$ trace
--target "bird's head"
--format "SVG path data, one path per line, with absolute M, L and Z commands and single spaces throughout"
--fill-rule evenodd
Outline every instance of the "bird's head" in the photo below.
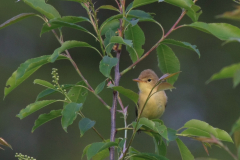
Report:
M 138 86 L 140 91 L 143 92 L 149 92 L 154 86 L 158 81 L 158 77 L 155 72 L 150 69 L 145 69 L 147 70 L 142 71 L 137 79 L 134 79 L 132 80 L 138 82 Z

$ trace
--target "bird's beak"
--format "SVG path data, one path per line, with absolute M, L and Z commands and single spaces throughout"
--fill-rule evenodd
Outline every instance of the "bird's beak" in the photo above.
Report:
M 143 82 L 139 79 L 133 79 L 133 81 L 138 82 Z

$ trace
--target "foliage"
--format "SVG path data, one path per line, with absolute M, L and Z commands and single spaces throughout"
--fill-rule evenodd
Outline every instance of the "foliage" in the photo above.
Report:
M 25 18 L 36 16 L 41 18 L 44 22 L 41 34 L 52 31 L 61 46 L 56 48 L 51 55 L 46 55 L 28 60 L 21 64 L 20 66 L 7 81 L 4 93 L 5 97 L 29 77 L 44 65 L 49 63 L 53 63 L 57 60 L 69 60 L 82 80 L 75 84 L 60 84 L 57 69 L 53 68 L 52 75 L 53 80 L 52 83 L 37 78 L 34 83 L 47 88 L 38 95 L 36 101 L 20 111 L 20 113 L 16 116 L 22 119 L 51 104 L 57 102 L 62 102 L 62 107 L 57 110 L 53 110 L 48 113 L 41 114 L 35 122 L 32 132 L 42 125 L 61 116 L 61 122 L 63 130 L 67 133 L 67 129 L 80 115 L 81 119 L 79 122 L 80 136 L 81 138 L 89 129 L 93 129 L 103 142 L 95 142 L 85 147 L 82 157 L 86 155 L 88 160 L 92 159 L 100 160 L 110 156 L 110 160 L 114 160 L 114 150 L 117 149 L 118 153 L 118 158 L 122 160 L 130 158 L 131 160 L 144 159 L 154 159 L 167 160 L 166 155 L 167 147 L 170 142 L 175 141 L 178 145 L 182 160 L 193 160 L 194 156 L 180 138 L 182 136 L 191 138 L 199 141 L 203 143 L 204 149 L 208 152 L 206 147 L 215 144 L 229 152 L 228 148 L 220 141 L 233 142 L 232 138 L 226 131 L 213 127 L 207 123 L 199 120 L 190 120 L 181 128 L 177 130 L 169 128 L 160 120 L 150 120 L 146 118 L 140 118 L 143 111 L 150 97 L 157 92 L 176 88 L 172 85 L 177 81 L 180 71 L 180 62 L 175 53 L 168 45 L 173 45 L 194 51 L 200 58 L 200 52 L 195 45 L 177 40 L 173 39 L 167 39 L 172 32 L 182 27 L 190 27 L 209 34 L 227 43 L 234 41 L 240 41 L 240 29 L 232 25 L 224 23 L 212 23 L 198 22 L 199 16 L 202 14 L 201 7 L 196 5 L 196 0 L 135 0 L 126 7 L 125 0 L 115 0 L 119 8 L 109 5 L 104 5 L 96 9 L 92 0 L 68 0 L 81 4 L 88 14 L 88 18 L 80 16 L 69 16 L 61 17 L 60 13 L 52 5 L 47 4 L 45 0 L 23 0 L 23 2 L 41 14 L 29 13 L 23 13 L 16 16 L 0 25 L 0 30 Z M 119 85 L 120 78 L 143 60 L 155 49 L 157 50 L 158 66 L 164 75 L 162 76 L 150 91 L 146 101 L 136 120 L 128 125 L 127 122 L 127 111 L 128 107 L 124 107 L 121 100 L 121 94 L 132 100 L 137 105 L 139 97 L 138 94 L 124 87 Z M 76 63 L 72 58 L 68 50 L 76 47 L 87 47 L 96 51 L 101 58 L 99 65 L 99 71 L 107 78 L 97 86 L 95 91 L 82 74 Z M 103 104 L 107 110 L 111 110 L 112 119 L 110 140 L 106 140 L 94 126 L 96 122 L 84 116 L 82 112 L 88 93 L 94 94 Z M 157 22 L 151 14 L 135 8 L 158 2 L 164 2 L 181 8 L 183 12 L 167 33 L 159 22 Z M 162 35 L 158 42 L 153 45 L 151 49 L 145 52 L 142 47 L 145 43 L 145 34 L 138 23 L 142 22 L 152 22 L 158 24 L 161 30 Z M 64 41 L 62 33 L 62 27 L 72 28 L 87 33 L 98 41 L 101 50 L 83 41 L 78 41 L 74 40 Z M 148 135 L 152 137 L 155 147 L 155 153 L 142 153 L 133 148 L 132 142 L 136 134 L 139 129 Z M 225 78 L 233 77 L 235 87 L 240 83 L 240 68 L 239 63 L 225 68 L 217 74 L 213 75 L 209 81 Z M 107 81 L 108 87 L 113 90 L 113 103 L 111 107 L 98 95 L 105 87 Z M 120 60 L 124 45 L 133 63 L 121 72 L 119 70 Z M 98 10 L 112 10 L 117 12 L 116 14 L 107 19 L 100 25 L 98 21 Z M 116 117 L 117 101 L 119 102 L 122 110 L 118 111 L 124 116 L 124 128 L 116 128 L 115 121 Z M 240 152 L 239 127 L 238 121 L 234 126 L 232 131 L 236 145 Z M 65 97 L 55 100 L 39 100 L 45 98 L 54 93 L 59 93 Z M 94 34 L 77 23 L 79 22 L 87 22 L 91 24 L 95 32 Z M 193 22 L 189 24 L 178 25 L 181 20 L 186 14 Z M 115 132 L 121 130 L 125 131 L 124 137 L 116 138 Z M 131 138 L 127 139 L 127 130 L 133 130 Z M 228 18 L 231 13 L 226 13 L 219 17 Z M 23 155 L 17 153 L 17 157 L 24 159 Z M 111 72 L 114 67 L 114 77 Z M 158 87 L 155 93 L 152 91 Z M 237 19 L 234 13 L 234 19 Z M 59 33 L 55 32 L 57 28 Z M 231 156 L 236 159 L 234 155 Z
M 240 65 L 238 62 L 237 64 L 233 64 L 229 66 L 225 67 L 219 72 L 213 75 L 207 82 L 208 83 L 214 80 L 229 78 L 233 78 L 233 87 L 236 87 L 240 82 Z M 236 6 L 237 9 L 231 12 L 226 12 L 221 15 L 217 16 L 218 18 L 222 18 L 234 20 L 240 20 L 240 6 Z M 239 37 L 232 37 L 228 39 L 224 44 L 231 42 L 240 42 L 240 41 Z M 239 34 L 240 34 L 239 30 L 238 33 Z

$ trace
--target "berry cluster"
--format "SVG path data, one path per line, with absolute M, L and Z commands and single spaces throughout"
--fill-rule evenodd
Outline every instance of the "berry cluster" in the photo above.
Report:
M 51 72 L 53 80 L 52 81 L 54 85 L 55 88 L 56 86 L 56 89 L 60 92 L 65 95 L 66 98 L 67 96 L 67 91 L 68 90 L 64 89 L 64 85 L 60 85 L 59 82 L 59 77 L 58 72 L 57 74 L 58 69 L 54 68 L 52 70 L 52 74 Z M 67 100 L 67 98 L 64 99 Z
M 64 85 L 60 85 L 58 82 L 59 80 L 59 76 L 57 72 L 58 69 L 54 68 L 52 70 L 52 74 L 51 72 L 53 80 L 52 81 L 54 85 L 54 87 L 57 87 L 55 88 L 64 94 L 67 94 L 66 89 L 64 89 Z
M 25 155 L 24 155 L 20 153 L 18 154 L 17 152 L 15 156 L 16 158 L 17 156 L 18 160 L 37 160 L 32 157 Z

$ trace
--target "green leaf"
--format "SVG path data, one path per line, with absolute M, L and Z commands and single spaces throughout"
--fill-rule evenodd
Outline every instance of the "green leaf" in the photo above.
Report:
M 157 90 L 157 92 L 165 90 L 169 90 L 170 88 L 170 90 L 175 88 L 175 87 L 171 85 L 172 84 L 165 82 L 163 82 L 159 84 Z M 156 93 L 156 92 L 155 91 L 155 93 Z
M 209 24 L 202 22 L 196 22 L 188 25 L 184 25 L 187 26 L 192 27 L 204 32 L 211 34 L 216 37 L 220 39 L 221 40 L 228 40 L 232 38 L 240 38 L 240 29 L 237 27 L 229 24 L 223 23 L 209 23 Z
M 138 10 L 132 10 L 128 13 L 130 14 L 128 15 L 135 16 L 141 19 L 148 18 L 152 18 L 152 16 L 148 13 L 144 12 L 146 11 Z
M 125 143 L 126 143 L 126 139 L 125 138 L 121 139 L 119 137 L 119 140 L 121 140 L 118 145 L 118 147 L 117 151 L 119 155 L 123 152 L 123 148 Z
M 106 32 L 105 36 L 106 38 L 104 40 L 104 45 L 109 47 L 106 48 L 106 52 L 107 54 L 111 53 L 111 51 L 114 45 L 113 43 L 111 44 L 110 45 L 110 40 L 114 35 L 115 37 L 115 33 L 111 28 Z
M 57 28 L 62 27 L 68 27 L 82 31 L 87 33 L 93 35 L 93 34 L 83 27 L 79 25 L 72 23 L 71 23 L 60 21 L 54 20 L 56 21 L 52 21 L 52 24 L 60 26 Z
M 87 151 L 91 145 L 92 144 L 90 144 L 86 146 L 83 151 L 82 158 L 82 160 L 85 155 L 86 155 Z
M 240 7 L 238 6 L 235 7 L 238 8 L 232 11 L 226 12 L 221 15 L 218 15 L 217 18 L 224 18 L 234 20 L 240 20 Z
M 153 134 L 153 139 L 155 146 L 155 153 L 159 155 L 166 156 L 167 150 L 167 149 L 166 145 L 162 139 L 162 138 L 155 134 Z
M 144 126 L 151 130 L 156 131 L 157 131 L 156 126 L 155 128 L 155 123 L 152 121 L 144 117 L 142 118 L 140 118 L 139 123 L 140 124 L 143 126 Z
M 101 55 L 101 53 L 94 47 L 85 42 L 77 41 L 74 40 L 70 41 L 66 41 L 60 46 L 62 47 L 57 48 L 54 52 L 49 59 L 49 62 L 53 62 L 51 63 L 55 62 L 55 61 L 59 56 L 60 54 L 66 50 L 77 47 L 86 47 L 91 48 L 95 50 Z
M 177 132 L 177 131 L 173 129 L 169 128 L 167 128 L 168 138 L 167 144 L 169 144 L 169 142 L 174 141 L 179 137 L 176 136 Z
M 145 160 L 143 158 L 133 157 L 131 157 L 132 155 L 140 153 L 140 152 L 135 149 L 134 148 L 130 146 L 129 150 L 130 160 Z
M 159 134 L 164 138 L 167 140 L 168 140 L 168 138 L 167 127 L 164 125 L 159 125 L 161 126 L 156 126 L 157 129 Z
M 96 122 L 91 120 L 87 118 L 84 118 L 79 121 L 79 126 L 81 137 L 83 136 L 85 132 L 92 128 L 95 124 Z
M 85 3 L 89 1 L 87 0 L 64 0 L 67 1 L 72 1 L 81 3 Z
M 114 43 L 123 44 L 127 46 L 132 47 L 133 45 L 132 40 L 123 39 L 122 37 L 118 36 L 113 36 L 112 38 L 111 36 L 110 43 Z
M 157 119 L 150 119 L 154 122 L 157 122 L 154 124 L 158 123 L 162 125 L 164 125 L 164 124 L 163 120 Z
M 142 126 L 142 124 L 138 123 L 138 127 L 137 125 L 136 127 L 137 123 L 136 122 L 132 122 L 132 124 L 131 124 L 135 130 L 135 127 L 137 132 Z
M 174 45 L 188 49 L 189 49 L 196 52 L 198 55 L 200 59 L 200 54 L 199 50 L 198 50 L 196 45 L 191 45 L 191 44 L 187 42 L 183 42 L 171 39 L 166 39 L 163 41 L 161 42 L 165 44 L 170 44 Z
M 123 15 L 121 14 L 116 15 L 112 16 L 104 21 L 101 25 L 99 30 L 100 30 L 101 35 L 103 35 L 110 29 L 114 30 L 112 31 L 117 31 L 117 28 L 119 28 L 119 24 L 120 24 L 118 20 L 119 19 L 123 18 Z
M 109 158 L 109 149 L 106 149 L 98 153 L 94 156 L 93 155 L 92 160 L 105 160 L 108 156 Z
M 109 77 L 110 77 L 110 74 L 112 67 L 116 66 L 118 62 L 118 59 L 116 58 L 111 58 L 107 56 L 104 56 L 100 63 L 100 67 L 99 65 L 100 71 L 104 76 Z
M 88 18 L 80 16 L 79 17 L 73 16 L 65 16 L 61 18 L 57 18 L 51 19 L 48 23 L 50 24 L 50 28 L 48 25 L 48 24 L 45 23 L 42 28 L 40 35 L 41 35 L 46 32 L 50 31 L 57 28 L 63 27 L 63 25 L 59 24 L 54 24 L 54 22 L 59 22 L 59 21 L 63 22 L 72 23 L 84 22 L 85 21 L 90 22 L 90 20 Z
M 46 114 L 41 114 L 35 122 L 35 123 L 33 127 L 31 132 L 33 133 L 35 130 L 36 129 L 42 125 L 56 118 L 61 116 L 62 114 L 61 115 L 62 110 L 61 109 L 59 110 L 52 110 L 50 113 Z
M 86 87 L 86 83 L 85 85 L 84 81 L 79 81 L 81 82 L 76 83 L 76 85 L 70 89 L 68 93 L 67 94 L 67 95 L 70 99 L 72 102 L 78 103 L 82 103 L 82 104 L 84 103 L 86 99 L 88 94 L 88 90 L 84 87 Z
M 240 130 L 236 131 L 234 133 L 234 141 L 235 145 L 238 150 L 238 154 L 240 150 L 239 146 L 240 148 Z
M 233 124 L 230 134 L 231 135 L 236 131 L 240 130 L 240 118 Z
M 19 114 L 16 116 L 19 117 L 21 119 L 22 119 L 33 113 L 46 106 L 58 101 L 59 100 L 42 100 L 44 101 L 39 101 L 31 104 L 26 107 L 26 108 L 21 110 Z
M 131 24 L 132 27 L 136 25 L 137 25 L 137 24 L 139 21 L 139 19 L 131 19 L 129 20 L 124 17 L 125 20 L 130 24 Z
M 194 4 L 192 0 L 176 0 L 178 1 L 174 0 L 164 0 L 164 2 L 166 2 L 172 5 L 174 5 L 178 7 L 183 8 L 187 10 L 190 10 L 193 4 Z M 162 2 L 162 0 L 159 0 L 159 2 Z
M 178 138 L 177 137 L 176 141 L 179 148 L 180 153 L 182 158 L 182 160 L 194 160 L 194 157 L 189 150 L 185 144 Z
M 119 15 L 115 15 L 109 18 L 103 22 L 100 28 L 100 32 L 102 36 L 103 35 L 110 29 L 112 29 L 115 33 L 119 27 L 119 23 L 120 24 L 118 19 L 120 19 L 124 18 L 122 14 L 117 14 Z M 128 14 L 127 18 L 137 18 L 143 21 L 144 20 L 146 21 L 150 19 L 149 17 L 148 19 L 149 14 L 145 13 L 147 12 L 137 10 L 132 12 L 132 13 L 136 15 L 132 15 Z
M 37 99 L 36 97 L 36 101 L 37 101 L 45 97 L 54 93 L 59 92 L 58 90 L 52 89 L 48 89 L 44 90 L 38 94 Z M 67 89 L 75 85 L 69 84 L 64 84 L 66 85 L 62 85 L 64 86 L 63 89 Z
M 168 160 L 166 157 L 159 155 L 151 153 L 142 153 L 131 147 L 130 146 L 129 152 L 130 158 L 131 156 L 130 160 Z
M 111 5 L 103 5 L 101 6 L 96 10 L 103 9 L 113 10 L 119 12 L 119 10 L 115 7 Z
M 187 132 L 188 134 L 188 136 L 198 136 L 207 137 L 211 137 L 211 135 L 212 135 L 218 139 L 222 141 L 233 142 L 231 137 L 230 136 L 226 131 L 216 128 L 213 127 L 207 123 L 199 120 L 193 119 L 189 121 L 184 124 L 183 128 L 191 129 L 192 130 L 188 130 L 184 133 L 184 131 L 182 132 L 186 135 Z M 207 136 L 207 133 L 209 133 L 209 136 Z M 203 133 L 205 134 L 200 134 Z
M 224 45 L 231 42 L 240 42 L 240 38 L 231 38 L 227 40 L 221 45 Z
M 98 152 L 103 145 L 104 147 L 104 143 L 102 142 L 98 142 L 91 144 L 86 153 L 87 155 L 87 159 L 89 160 L 98 153 Z
M 144 49 L 142 49 L 142 47 L 145 43 L 145 37 L 144 33 L 141 28 L 137 25 L 133 26 L 129 26 L 127 30 L 125 32 L 125 38 L 131 40 L 132 40 L 133 43 L 133 47 L 127 46 L 126 47 L 127 50 L 130 54 L 130 56 L 133 62 L 137 61 L 137 59 L 138 59 L 143 55 L 144 51 Z
M 237 148 L 238 159 L 240 159 L 240 147 Z
M 38 57 L 36 58 L 30 59 L 21 64 L 20 66 L 12 75 L 8 80 L 6 83 L 6 86 L 4 92 L 4 98 L 14 89 L 24 81 L 31 75 L 36 71 L 42 66 L 48 63 L 48 58 L 50 57 L 49 55 L 45 55 L 45 56 Z M 67 58 L 63 56 L 59 56 L 57 59 L 57 60 L 66 59 L 68 59 Z
M 153 130 L 153 131 L 158 133 L 160 135 L 167 140 L 168 140 L 168 135 L 166 126 L 161 124 L 161 123 L 155 121 L 155 122 L 153 121 L 143 117 L 144 118 L 140 118 L 139 123 L 145 130 Z
M 100 148 L 98 152 L 100 152 L 113 146 L 118 146 L 118 143 L 114 142 L 108 142 L 106 143 Z
M 67 127 L 73 123 L 73 122 L 77 117 L 78 112 L 82 109 L 82 103 L 77 103 L 73 102 L 68 104 L 63 108 L 62 113 L 62 117 L 61 121 L 63 129 L 67 132 Z
M 54 85 L 49 82 L 45 81 L 46 80 L 35 79 L 34 82 L 34 84 L 38 84 L 51 89 L 55 89 Z
M 130 99 L 136 104 L 137 104 L 139 96 L 139 95 L 131 90 L 123 88 L 122 86 L 112 86 L 111 88 L 117 91 Z
M 125 11 L 127 12 L 132 8 L 134 0 L 133 2 L 129 3 L 129 5 L 127 6 Z
M 192 5 L 191 9 L 187 10 L 187 13 L 186 14 L 191 18 L 193 22 L 197 22 L 199 18 L 200 15 L 202 14 L 201 7 L 198 6 L 194 4 L 195 5 Z
M 32 69 L 36 69 L 34 68 L 39 67 L 49 62 L 46 60 L 51 56 L 47 55 L 47 56 L 43 56 L 27 60 L 27 61 L 20 65 L 20 66 L 17 70 L 16 76 L 16 80 L 17 80 L 23 77 L 26 72 Z M 58 60 L 63 59 L 67 59 L 66 57 L 62 56 L 56 59 Z
M 180 71 L 180 63 L 178 59 L 174 53 L 171 48 L 163 44 L 160 44 L 157 49 L 158 63 L 158 65 L 160 69 L 164 74 L 169 73 L 175 73 Z M 176 75 L 168 79 L 167 80 L 168 83 L 173 84 L 174 84 L 177 79 L 179 74 L 176 74 Z
M 235 88 L 240 82 L 240 69 L 238 69 L 235 73 L 233 77 L 233 82 Z
M 101 35 L 105 35 L 104 34 L 106 35 L 109 30 L 112 30 L 114 33 L 114 37 L 115 35 L 115 31 L 116 33 L 120 25 L 120 23 L 118 19 L 115 19 L 109 22 L 102 28 Z
M 106 82 L 106 80 L 105 80 L 99 84 L 96 88 L 94 92 L 96 93 L 94 94 L 98 94 L 104 89 Z
M 36 101 L 37 101 L 45 97 L 54 93 L 58 92 L 58 90 L 52 89 L 48 89 L 44 90 L 38 94 L 38 97 L 37 95 Z
M 59 18 L 61 17 L 59 13 L 54 7 L 50 5 L 45 3 L 45 0 L 23 0 L 25 3 L 31 7 L 44 15 L 48 18 L 51 19 L 55 18 Z
M 200 157 L 202 158 L 197 158 L 194 160 L 217 160 L 219 159 L 209 158 L 204 158 Z
M 101 160 L 107 157 L 108 156 L 109 153 L 108 148 L 112 147 L 113 146 L 118 146 L 118 144 L 114 142 L 106 142 L 108 143 L 101 142 L 97 142 L 92 144 L 91 144 L 89 148 L 88 148 L 86 152 L 87 154 L 87 159 L 90 160 L 92 158 L 97 160 Z M 102 157 L 98 159 L 94 156 L 96 156 L 102 152 L 104 152 L 102 151 L 107 151 L 108 154 L 106 154 L 106 152 L 105 153 L 105 156 L 100 156 Z
M 140 7 L 141 6 L 156 2 L 158 2 L 158 0 L 134 0 L 133 3 L 132 8 Z
M 37 16 L 37 14 L 31 13 L 24 13 L 20 14 L 8 20 L 2 24 L 0 26 L 0 30 L 6 27 L 22 20 L 33 16 Z
M 183 136 L 196 136 L 207 137 L 211 137 L 211 134 L 207 132 L 203 131 L 199 129 L 191 128 L 189 128 L 185 130 L 180 134 Z
M 223 68 L 220 72 L 216 73 L 213 75 L 211 77 L 206 83 L 208 83 L 214 80 L 229 78 L 230 78 L 234 77 L 236 72 L 240 69 L 240 63 L 236 63 L 238 64 L 234 64 Z

